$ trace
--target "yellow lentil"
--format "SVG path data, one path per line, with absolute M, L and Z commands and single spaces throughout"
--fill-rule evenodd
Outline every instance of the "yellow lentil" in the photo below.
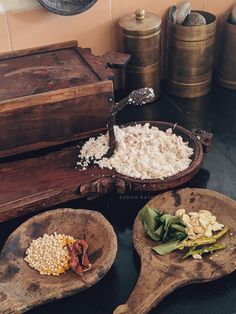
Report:
M 66 235 L 62 234 L 58 234 L 55 232 L 51 235 L 45 234 L 41 237 L 37 238 L 38 239 L 32 241 L 30 245 L 26 251 L 26 256 L 24 259 L 31 267 L 39 271 L 40 274 L 45 275 L 53 275 L 57 276 L 62 273 L 69 269 L 69 263 L 70 259 L 68 251 L 65 244 L 71 244 L 76 241 L 73 237 Z

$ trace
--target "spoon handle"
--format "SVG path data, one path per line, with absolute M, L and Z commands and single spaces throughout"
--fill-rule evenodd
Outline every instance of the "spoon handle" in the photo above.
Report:
M 116 147 L 116 142 L 114 130 L 114 126 L 116 122 L 116 115 L 128 105 L 133 105 L 140 106 L 146 103 L 148 103 L 153 102 L 155 98 L 155 94 L 151 88 L 140 88 L 140 89 L 132 91 L 127 97 L 121 100 L 115 105 L 113 109 L 109 115 L 107 123 L 109 136 L 109 148 L 107 152 L 103 157 L 104 158 L 110 158 L 114 153 L 114 151 Z
M 169 266 L 166 267 L 166 271 L 160 270 L 157 274 L 158 265 L 151 259 L 150 263 L 142 263 L 140 276 L 134 289 L 126 303 L 118 306 L 114 311 L 113 314 L 127 314 L 132 313 L 139 314 L 143 314 L 147 313 L 154 307 L 167 295 L 178 287 L 184 284 L 185 280 L 176 275 L 168 268 Z
M 108 158 L 109 158 L 113 155 L 116 145 L 115 135 L 114 130 L 114 126 L 116 122 L 116 114 L 120 111 L 125 108 L 126 104 L 127 106 L 128 104 L 129 97 L 127 97 L 123 99 L 117 104 L 116 104 L 112 111 L 109 115 L 107 122 L 108 131 L 109 135 L 109 148 L 107 152 L 103 157 Z

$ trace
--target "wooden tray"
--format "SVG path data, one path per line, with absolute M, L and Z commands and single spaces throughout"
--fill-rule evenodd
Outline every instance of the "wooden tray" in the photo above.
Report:
M 88 131 L 105 127 L 109 113 L 114 104 L 113 73 L 110 67 L 121 68 L 126 66 L 130 56 L 115 52 L 110 52 L 101 57 L 93 56 L 90 49 L 79 48 L 76 41 L 1 54 L 0 56 L 0 158 L 24 152 L 52 146 L 63 143 L 83 138 Z
M 144 314 L 148 312 L 162 300 L 167 295 L 179 287 L 189 284 L 210 281 L 221 277 L 231 273 L 236 270 L 236 237 L 235 239 L 236 227 L 235 223 L 236 217 L 236 202 L 228 197 L 213 191 L 201 189 L 191 189 L 187 188 L 176 191 L 170 191 L 159 195 L 153 198 L 148 204 L 150 207 L 159 209 L 172 214 L 179 208 L 185 208 L 186 212 L 197 211 L 201 209 L 207 209 L 217 217 L 218 221 L 226 225 L 230 230 L 219 242 L 226 243 L 226 248 L 212 255 L 208 254 L 204 255 L 202 260 L 197 260 L 192 258 L 182 259 L 183 253 L 177 252 L 173 252 L 164 256 L 158 255 L 150 249 L 157 244 L 148 238 L 145 234 L 143 226 L 139 218 L 136 218 L 133 229 L 133 239 L 134 245 L 141 259 L 141 270 L 139 278 L 135 287 L 126 304 L 119 306 L 114 312 L 114 314 Z
M 101 169 L 95 166 L 90 167 L 83 172 L 76 168 L 76 164 L 79 152 L 78 146 L 74 146 L 38 157 L 0 164 L 0 175 L 2 184 L 0 186 L 0 222 L 9 219 L 34 211 L 74 199 L 85 197 L 91 197 L 101 195 L 115 189 L 119 193 L 125 193 L 131 191 L 159 191 L 173 188 L 190 180 L 196 174 L 200 167 L 203 157 L 203 149 L 200 140 L 193 134 L 189 131 L 179 126 L 175 126 L 171 123 L 156 121 L 149 121 L 151 125 L 156 126 L 163 130 L 170 128 L 174 128 L 174 133 L 182 136 L 184 140 L 189 142 L 189 146 L 193 148 L 194 152 L 191 165 L 185 170 L 176 175 L 167 178 L 163 180 L 141 180 L 125 176 L 108 169 Z M 134 123 L 130 123 L 129 125 L 134 125 Z M 144 124 L 148 121 L 140 123 Z
M 20 313 L 24 312 L 37 305 L 77 293 L 90 287 L 101 279 L 105 275 L 112 265 L 115 259 L 117 250 L 117 239 L 114 230 L 110 224 L 99 212 L 80 209 L 63 208 L 42 213 L 31 218 L 18 227 L 9 237 L 6 242 L 1 253 L 0 262 L 0 314 Z M 89 271 L 84 273 L 84 282 L 78 275 L 71 271 L 67 271 L 59 276 L 40 275 L 37 271 L 31 268 L 24 260 L 25 252 L 32 240 L 47 234 L 52 234 L 55 232 L 70 235 L 77 239 L 83 239 L 84 234 L 89 245 L 88 252 L 92 267 Z

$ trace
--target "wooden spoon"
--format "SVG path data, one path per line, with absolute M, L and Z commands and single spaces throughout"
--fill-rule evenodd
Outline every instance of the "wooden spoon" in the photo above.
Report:
M 191 257 L 183 260 L 183 252 L 180 251 L 161 256 L 152 251 L 151 247 L 155 246 L 156 242 L 148 239 L 144 232 L 144 228 L 138 217 L 135 220 L 133 231 L 133 240 L 135 248 L 140 256 L 141 260 L 141 273 L 134 289 L 126 303 L 116 308 L 114 314 L 132 313 L 139 314 L 143 314 L 148 312 L 154 307 L 167 295 L 177 288 L 189 284 L 210 281 L 221 277 L 233 272 L 236 268 L 236 237 L 235 239 L 236 227 L 235 223 L 236 217 L 236 202 L 233 200 L 219 193 L 213 191 L 201 189 L 191 189 L 187 188 L 177 191 L 172 191 L 161 194 L 153 198 L 148 204 L 150 207 L 159 209 L 172 214 L 179 208 L 185 208 L 187 212 L 203 209 L 208 210 L 214 214 L 219 222 L 229 227 L 230 231 L 218 241 L 227 244 L 225 249 L 212 254 L 205 254 L 202 260 L 196 260 Z
M 98 212 L 80 209 L 74 209 L 64 208 L 45 212 L 29 219 L 14 231 L 7 240 L 2 251 L 0 259 L 0 313 L 22 313 L 37 305 L 77 293 L 91 286 L 101 279 L 107 272 L 113 263 L 117 252 L 117 239 L 112 227 L 106 219 Z M 93 267 L 90 270 L 84 273 L 84 283 L 78 275 L 71 271 L 66 271 L 66 273 L 56 276 L 41 275 L 24 261 L 25 252 L 32 240 L 42 236 L 44 233 L 51 234 L 54 232 L 61 233 L 73 236 L 75 238 L 81 238 L 85 235 L 89 245 L 88 254 Z

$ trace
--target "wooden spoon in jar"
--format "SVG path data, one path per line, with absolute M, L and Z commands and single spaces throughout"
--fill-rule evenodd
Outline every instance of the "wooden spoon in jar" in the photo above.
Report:
M 214 191 L 203 189 L 193 189 L 187 188 L 176 191 L 172 191 L 161 194 L 153 198 L 148 204 L 151 208 L 155 208 L 170 214 L 174 214 L 177 209 L 184 208 L 186 212 L 197 211 L 201 209 L 205 209 L 211 212 L 217 217 L 217 221 L 229 227 L 229 232 L 218 241 L 222 243 L 226 244 L 226 248 L 211 254 L 204 254 L 202 260 L 197 260 L 190 257 L 182 260 L 184 253 L 181 251 L 173 252 L 164 256 L 158 255 L 150 249 L 158 244 L 151 240 L 145 235 L 143 226 L 139 218 L 137 217 L 134 224 L 133 233 L 133 240 L 135 248 L 140 256 L 141 260 L 141 272 L 136 285 L 133 291 L 125 304 L 119 306 L 115 309 L 114 314 L 121 314 L 128 313 L 143 314 L 148 312 L 154 307 L 167 295 L 177 288 L 188 284 L 211 281 L 231 273 L 236 270 L 236 227 L 235 223 L 236 219 L 236 202 L 228 197 Z
M 117 239 L 113 229 L 109 222 L 98 212 L 88 210 L 64 208 L 45 212 L 29 219 L 19 227 L 10 235 L 5 244 L 1 253 L 0 262 L 0 313 L 4 314 L 24 312 L 35 306 L 57 299 L 77 293 L 91 286 L 101 279 L 107 272 L 113 263 L 117 252 Z M 72 236 L 76 239 L 82 239 L 84 234 L 89 245 L 88 254 L 93 267 L 90 270 L 84 273 L 84 280 L 79 276 L 70 270 L 58 276 L 41 275 L 24 261 L 25 253 L 32 240 L 37 238 L 45 234 L 52 234 L 55 232 Z

